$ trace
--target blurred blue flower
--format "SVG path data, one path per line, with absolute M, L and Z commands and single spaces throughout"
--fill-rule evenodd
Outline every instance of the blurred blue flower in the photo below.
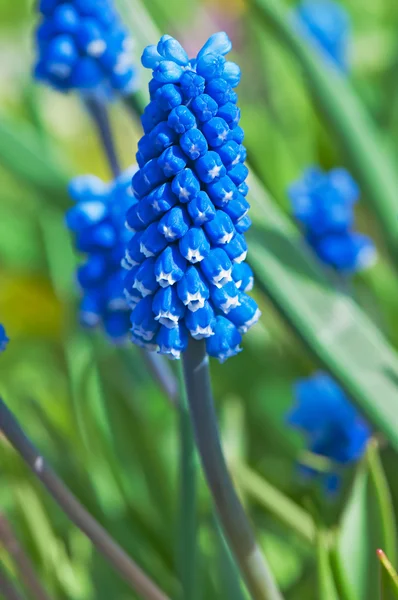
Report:
M 360 459 L 364 452 L 371 433 L 369 426 L 350 402 L 341 388 L 327 373 L 318 372 L 311 377 L 298 380 L 294 389 L 296 405 L 288 415 L 288 423 L 304 432 L 306 436 L 309 450 L 313 453 L 327 458 L 337 464 L 342 466 L 354 463 Z M 327 489 L 332 492 L 338 488 L 339 482 L 339 477 L 337 473 L 328 473 L 325 482 Z M 316 475 L 316 471 L 306 467 L 303 472 L 307 475 Z
M 239 352 L 242 336 L 259 318 L 260 312 L 255 302 L 246 293 L 253 285 L 252 271 L 244 262 L 247 252 L 244 233 L 249 227 L 246 177 L 249 171 L 244 164 L 247 152 L 242 144 L 243 132 L 239 125 L 240 114 L 234 89 L 239 83 L 240 71 L 237 65 L 224 58 L 231 49 L 231 43 L 226 33 L 218 33 L 210 37 L 195 59 L 190 60 L 179 42 L 165 34 L 157 44 L 144 49 L 142 64 L 154 72 L 149 85 L 151 99 L 141 118 L 145 134 L 138 144 L 137 161 L 140 168 L 133 178 L 133 190 L 138 202 L 127 212 L 127 226 L 134 234 L 127 248 L 125 262 L 129 269 L 125 282 L 126 296 L 132 311 L 131 317 L 133 340 L 137 344 L 177 359 L 186 348 L 189 335 L 196 339 L 206 338 L 207 352 L 222 362 Z
M 306 239 L 317 255 L 324 263 L 343 273 L 350 274 L 366 269 L 376 261 L 376 249 L 371 239 L 364 235 L 353 231 L 354 219 L 354 206 L 359 197 L 359 189 L 356 183 L 347 171 L 341 168 L 335 168 L 327 173 L 318 168 L 310 168 L 305 171 L 302 179 L 291 185 L 288 192 L 290 198 L 294 217 L 303 225 Z
M 0 324 L 0 352 L 3 352 L 6 348 L 9 341 L 9 339 L 6 334 L 6 332 L 4 326 Z
M 35 77 L 46 82 L 59 91 L 77 89 L 86 94 L 95 94 L 108 97 L 114 92 L 125 94 L 130 93 L 134 88 L 136 76 L 131 57 L 131 41 L 114 6 L 113 0 L 43 0 L 39 1 L 39 10 L 42 15 L 42 19 L 36 31 L 36 41 L 38 57 L 35 67 Z
M 294 12 L 295 23 L 301 35 L 308 37 L 326 57 L 332 60 L 335 65 L 344 72 L 348 71 L 349 65 L 348 49 L 351 32 L 351 24 L 349 16 L 347 12 L 341 3 L 330 0 L 303 0 L 296 8 Z
M 131 179 L 134 169 L 128 169 L 110 184 L 106 184 L 96 177 L 90 175 L 77 177 L 70 183 L 69 192 L 76 204 L 67 212 L 66 219 L 67 226 L 74 235 L 77 250 L 86 255 L 85 262 L 77 269 L 77 279 L 83 294 L 80 307 L 80 318 L 83 325 L 90 328 L 102 324 L 108 336 L 116 343 L 125 341 L 130 326 L 128 306 L 124 294 L 124 272 L 121 265 L 124 256 L 126 244 L 130 236 L 125 227 L 125 213 L 136 202 L 131 191 Z

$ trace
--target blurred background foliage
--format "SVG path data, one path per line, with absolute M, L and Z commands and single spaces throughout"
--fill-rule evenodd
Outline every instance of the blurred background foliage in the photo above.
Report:
M 177 526 L 178 447 L 176 414 L 146 374 L 134 348 L 125 352 L 112 348 L 97 334 L 88 334 L 77 328 L 74 279 L 76 258 L 62 220 L 67 198 L 55 184 L 44 189 L 33 188 L 0 165 L 0 316 L 12 341 L 0 362 L 0 392 L 65 482 L 136 560 L 172 595 L 178 592 L 174 555 Z M 346 561 L 362 559 L 362 600 L 376 599 L 377 573 L 375 549 L 380 542 L 378 528 L 363 528 L 363 519 L 378 524 L 364 481 L 357 482 L 345 515 L 341 515 L 347 496 L 352 493 L 353 470 L 346 471 L 344 489 L 337 499 L 326 498 L 316 485 L 304 485 L 297 476 L 296 462 L 304 446 L 300 436 L 286 427 L 285 416 L 292 404 L 292 385 L 297 377 L 310 374 L 318 366 L 276 313 L 264 295 L 256 291 L 263 313 L 261 323 L 245 337 L 245 352 L 224 365 L 212 364 L 212 373 L 227 455 L 248 512 L 287 600 L 321 600 L 315 582 L 316 564 L 314 547 L 276 519 L 261 477 L 310 512 L 321 526 L 332 528 L 343 522 Z M 149 0 L 145 7 L 160 30 L 175 35 L 192 55 L 214 30 L 226 30 L 234 42 L 233 58 L 243 67 L 239 95 L 250 163 L 279 206 L 289 213 L 286 188 L 308 166 L 318 162 L 324 167 L 347 166 L 334 137 L 308 91 L 308 85 L 295 61 L 259 20 L 246 0 Z M 110 174 L 92 125 L 76 95 L 61 95 L 32 83 L 34 7 L 30 0 L 0 1 L 0 144 L 7 148 L 9 130 L 25 141 L 39 144 L 42 169 L 58 160 L 66 183 L 71 175 L 91 172 L 108 179 Z M 6 515 L 53 599 L 121 600 L 134 597 L 78 530 L 72 527 L 4 440 L 0 440 L 0 511 Z M 376 123 L 382 128 L 384 144 L 391 149 L 398 169 L 398 5 L 396 0 L 342 0 L 354 23 L 350 48 L 352 84 Z M 397 285 L 384 252 L 384 239 L 364 201 L 358 208 L 359 229 L 374 238 L 382 255 L 377 265 L 354 281 L 358 301 L 373 319 L 376 310 L 391 343 L 398 345 Z M 198 600 L 228 599 L 220 543 L 212 518 L 209 496 L 203 483 L 200 488 L 200 539 L 201 571 L 198 575 Z M 140 129 L 118 102 L 110 108 L 123 167 L 132 164 Z M 396 476 L 396 453 L 381 440 L 383 464 L 389 477 L 394 503 L 398 508 L 398 480 Z M 137 1 L 120 3 L 132 20 L 141 18 Z M 17 582 L 16 570 L 5 549 L 0 546 L 0 558 Z M 135 25 L 137 58 L 141 51 L 138 21 Z

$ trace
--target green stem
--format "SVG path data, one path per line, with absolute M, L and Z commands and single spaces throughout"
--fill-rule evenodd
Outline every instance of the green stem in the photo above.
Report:
M 214 527 L 216 531 L 218 546 L 218 554 L 219 558 L 218 565 L 219 570 L 223 596 L 229 600 L 245 600 L 245 598 L 241 588 L 239 573 L 232 555 L 227 544 L 216 515 L 213 515 Z
M 197 341 L 190 339 L 187 350 L 184 354 L 183 363 L 185 382 L 192 421 L 195 433 L 196 443 L 200 454 L 205 475 L 217 509 L 224 532 L 249 591 L 254 600 L 282 600 L 282 596 L 278 590 L 268 566 L 255 540 L 252 530 L 229 475 L 221 446 L 216 414 L 212 396 L 208 360 L 204 341 Z
M 140 118 L 143 113 L 146 106 L 148 102 L 144 93 L 140 89 L 134 93 L 127 96 L 123 99 L 124 104 L 131 115 L 140 122 Z
M 0 398 L 0 429 L 10 443 L 44 486 L 70 520 L 88 537 L 96 548 L 135 591 L 145 600 L 168 600 L 167 596 L 155 585 L 141 569 L 113 539 L 107 532 L 89 513 L 63 483 L 53 470 L 49 467 L 41 454 L 27 437 L 11 411 Z
M 109 165 L 111 169 L 113 177 L 116 178 L 120 175 L 121 170 L 109 120 L 108 112 L 105 104 L 94 97 L 84 99 L 86 106 L 95 124 L 108 160 Z
M 372 484 L 375 492 L 380 514 L 384 546 L 384 550 L 390 561 L 393 565 L 396 565 L 397 556 L 396 539 L 396 522 L 391 495 L 388 484 L 379 455 L 377 441 L 373 439 L 369 442 L 366 455 Z
M 196 577 L 198 560 L 197 521 L 197 483 L 198 465 L 196 456 L 194 438 L 189 414 L 187 397 L 185 390 L 182 368 L 179 364 L 180 399 L 178 403 L 180 451 L 180 494 L 178 548 L 178 564 L 182 589 L 182 600 L 193 600 L 196 596 Z

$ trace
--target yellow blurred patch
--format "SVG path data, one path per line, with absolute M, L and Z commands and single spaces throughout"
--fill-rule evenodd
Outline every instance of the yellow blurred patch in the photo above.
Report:
M 214 9 L 215 8 L 225 11 L 228 16 L 236 17 L 242 15 L 247 9 L 247 0 L 218 0 L 215 2 L 212 0 L 206 0 L 206 3 Z
M 49 283 L 44 279 L 38 277 L 20 276 L 13 276 L 6 274 L 0 274 L 0 309 L 1 321 L 5 326 L 9 336 L 26 335 L 37 335 L 53 337 L 59 337 L 61 333 L 64 309 L 56 297 Z

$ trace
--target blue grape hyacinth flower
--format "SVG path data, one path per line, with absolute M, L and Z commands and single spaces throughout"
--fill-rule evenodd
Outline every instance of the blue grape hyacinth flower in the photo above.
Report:
M 9 338 L 7 337 L 5 329 L 3 325 L 1 323 L 0 325 L 0 353 L 4 351 L 6 348 L 9 341 Z
M 42 19 L 36 31 L 37 59 L 34 71 L 36 79 L 44 81 L 60 91 L 78 90 L 86 94 L 93 94 L 110 98 L 114 93 L 127 94 L 134 90 L 136 75 L 131 56 L 131 40 L 117 13 L 112 0 L 40 0 L 39 7 Z
M 359 189 L 356 183 L 347 171 L 341 168 L 336 168 L 324 173 L 320 168 L 310 168 L 305 171 L 303 178 L 291 185 L 288 191 L 291 202 L 293 214 L 303 227 L 307 241 L 321 261 L 342 273 L 352 274 L 370 267 L 376 261 L 376 251 L 373 241 L 366 235 L 353 231 L 354 221 L 354 206 L 359 197 Z
M 306 436 L 309 450 L 313 453 L 327 458 L 337 465 L 343 466 L 355 463 L 362 457 L 371 434 L 369 426 L 350 402 L 342 389 L 329 375 L 323 372 L 318 372 L 312 376 L 298 380 L 294 388 L 294 395 L 297 403 L 288 416 L 288 423 L 292 426 L 301 430 Z M 340 477 L 337 473 L 328 473 L 325 478 L 325 484 L 328 491 L 332 492 L 338 489 Z M 308 476 L 315 476 L 317 472 L 305 466 L 302 471 Z
M 349 59 L 348 52 L 351 33 L 351 24 L 349 16 L 347 12 L 341 3 L 330 0 L 304 0 L 298 4 L 293 14 L 295 23 L 300 34 L 308 38 L 311 42 L 315 44 L 319 51 L 343 72 L 347 72 L 349 68 Z
M 126 224 L 134 234 L 126 249 L 125 265 L 130 268 L 125 280 L 126 296 L 132 310 L 131 319 L 133 342 L 176 359 L 186 349 L 189 335 L 196 339 L 206 339 L 207 352 L 222 362 L 239 352 L 242 335 L 258 320 L 260 313 L 255 301 L 246 294 L 253 286 L 253 276 L 250 268 L 245 262 L 247 247 L 244 234 L 251 224 L 248 216 L 246 151 L 243 145 L 243 132 L 239 124 L 240 114 L 234 89 L 240 81 L 240 70 L 236 64 L 224 58 L 231 49 L 231 43 L 226 33 L 217 33 L 210 37 L 195 59 L 190 60 L 179 42 L 167 34 L 157 44 L 144 49 L 142 64 L 154 72 L 149 87 L 151 99 L 142 116 L 144 135 L 138 143 L 137 161 L 139 168 L 132 181 L 134 194 L 138 201 L 127 213 Z
M 84 263 L 79 266 L 77 272 L 77 279 L 83 295 L 80 306 L 80 320 L 84 326 L 92 328 L 101 324 L 110 338 L 116 343 L 125 342 L 130 327 L 129 310 L 124 294 L 124 273 L 121 263 L 124 256 L 126 244 L 130 236 L 125 227 L 125 213 L 135 202 L 131 189 L 131 179 L 134 169 L 123 172 L 117 179 L 108 184 L 91 175 L 77 177 L 70 183 L 69 192 L 76 204 L 67 212 L 66 219 L 67 227 L 74 234 L 76 249 L 86 256 Z

